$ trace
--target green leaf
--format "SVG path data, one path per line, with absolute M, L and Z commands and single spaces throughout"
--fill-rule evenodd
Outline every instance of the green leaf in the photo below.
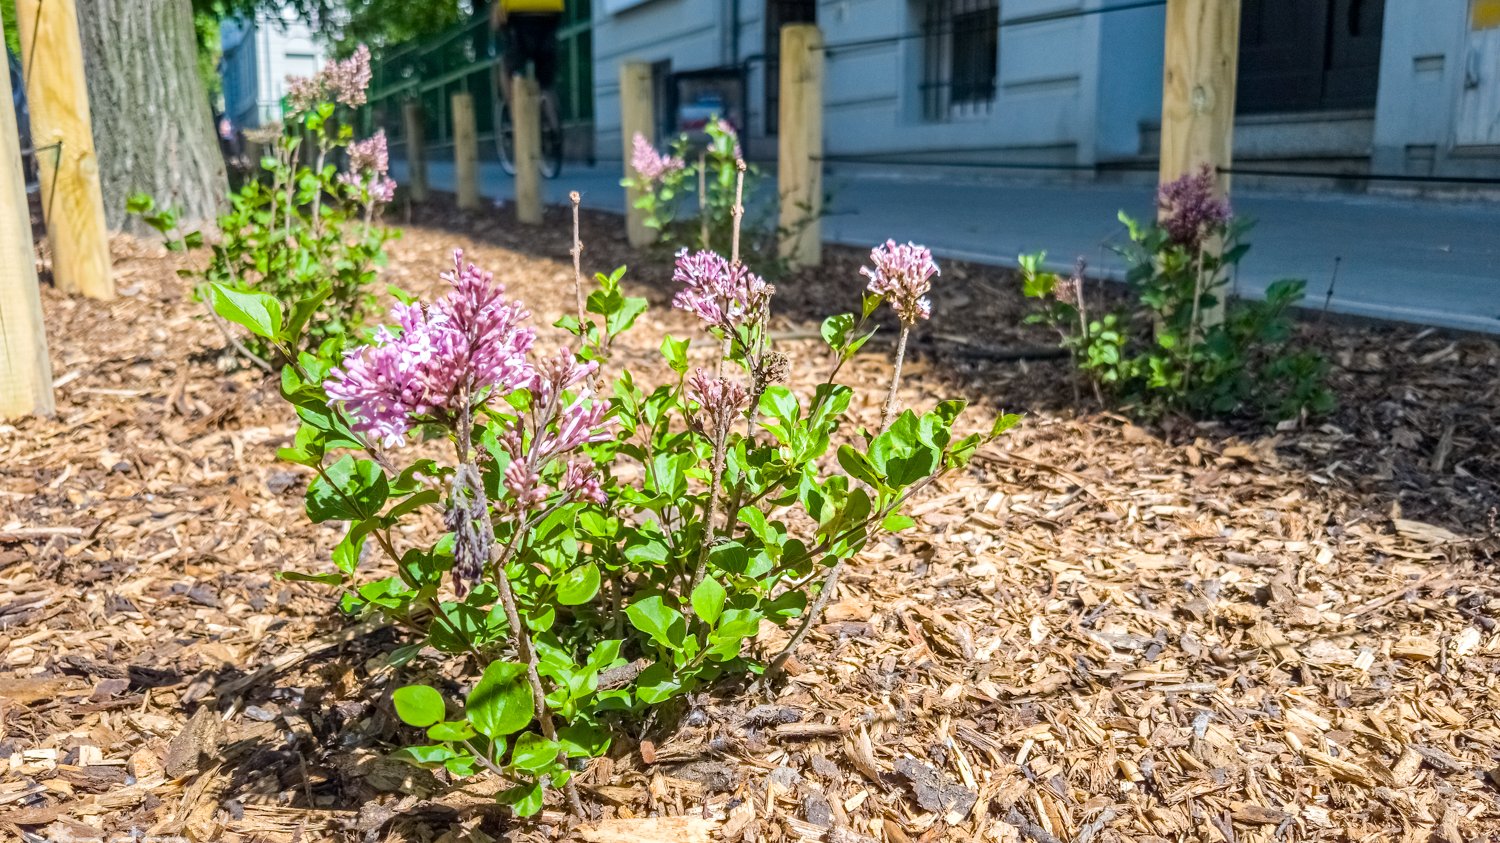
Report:
M 283 325 L 282 305 L 273 297 L 259 292 L 235 290 L 221 284 L 215 283 L 210 285 L 213 310 L 229 322 L 239 325 L 257 336 L 274 341 L 281 337 Z
M 610 735 L 608 730 L 602 727 L 580 721 L 561 728 L 557 732 L 559 742 L 569 757 L 600 757 L 608 750 L 610 743 Z
M 294 304 L 290 318 L 285 329 L 285 335 L 288 342 L 295 344 L 300 337 L 304 329 L 323 303 L 332 292 L 332 284 L 326 283 L 311 295 L 299 300 Z
M 706 576 L 704 580 L 694 589 L 691 595 L 691 603 L 697 616 L 711 627 L 716 624 L 723 610 L 727 594 L 727 590 L 711 576 Z
M 291 582 L 311 582 L 329 585 L 337 585 L 343 582 L 343 576 L 338 573 L 311 574 L 294 571 L 280 571 L 275 574 L 276 579 Z
M 674 372 L 680 375 L 685 373 L 688 368 L 687 352 L 691 341 L 687 339 L 677 340 L 669 334 L 664 336 L 660 349 L 662 354 Z
M 520 769 L 534 773 L 540 773 L 557 763 L 559 753 L 562 748 L 557 742 L 549 740 L 533 732 L 527 732 L 518 737 L 515 743 L 511 758 L 511 764 Z
M 901 514 L 891 514 L 884 519 L 881 525 L 882 529 L 889 532 L 897 532 L 908 529 L 917 523 L 911 517 Z
M 630 605 L 625 612 L 635 628 L 644 633 L 661 646 L 674 650 L 680 648 L 685 629 L 683 616 L 678 610 L 665 605 L 660 595 L 651 595 Z
M 675 677 L 674 672 L 669 665 L 658 662 L 646 668 L 637 679 L 636 694 L 641 701 L 649 705 L 656 705 L 676 695 L 682 688 L 681 682 Z
M 527 679 L 525 665 L 513 662 L 496 661 L 489 664 L 466 700 L 466 710 L 468 719 L 479 733 L 491 738 L 498 738 L 517 732 L 531 722 L 535 713 L 533 692 Z
M 996 437 L 1004 433 L 1013 428 L 1021 422 L 1022 418 L 1020 414 L 1007 413 L 999 416 L 995 421 L 990 432 L 990 437 Z
M 850 332 L 856 324 L 854 314 L 845 313 L 827 317 L 820 326 L 820 333 L 825 342 L 835 351 L 841 351 L 847 346 Z
M 579 605 L 589 602 L 599 591 L 601 579 L 597 565 L 592 562 L 566 572 L 557 581 L 557 601 L 562 605 L 568 606 Z
M 544 790 L 540 782 L 531 782 L 517 785 L 502 792 L 496 796 L 497 800 L 504 804 L 510 805 L 517 816 L 525 817 L 530 816 L 540 811 L 543 805 Z
M 409 763 L 426 768 L 444 764 L 458 758 L 459 754 L 449 747 L 439 744 L 435 745 L 407 747 L 400 749 L 390 755 L 392 759 Z
M 476 732 L 468 722 L 460 720 L 439 722 L 428 729 L 427 734 L 430 739 L 437 741 L 451 741 L 455 742 L 468 740 L 476 736 Z
M 397 689 L 393 694 L 393 700 L 398 717 L 409 725 L 421 728 L 429 727 L 441 721 L 445 714 L 445 703 L 440 693 L 432 687 L 425 685 L 409 685 Z
M 315 523 L 331 520 L 363 520 L 378 515 L 388 496 L 389 489 L 388 482 L 378 465 L 370 460 L 358 460 L 347 454 L 324 470 L 323 474 L 312 483 L 307 494 L 306 507 L 309 518 Z

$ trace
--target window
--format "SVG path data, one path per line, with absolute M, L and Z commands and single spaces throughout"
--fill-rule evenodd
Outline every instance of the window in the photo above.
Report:
M 995 99 L 998 64 L 998 0 L 925 0 L 923 12 L 923 40 L 924 46 L 922 92 L 924 118 L 930 120 L 941 120 L 988 113 Z

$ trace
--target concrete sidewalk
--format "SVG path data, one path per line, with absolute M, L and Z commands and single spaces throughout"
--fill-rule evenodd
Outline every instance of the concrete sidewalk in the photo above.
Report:
M 1243 191 L 1233 197 L 1237 213 L 1259 220 L 1248 239 L 1254 245 L 1242 263 L 1238 285 L 1241 294 L 1254 296 L 1282 277 L 1307 279 L 1307 306 L 1321 309 L 1336 259 L 1341 258 L 1331 310 L 1339 313 L 1500 334 L 1500 204 L 1401 199 L 1343 194 L 1287 194 Z M 1125 264 L 1111 249 L 1126 238 L 1116 215 L 1121 208 L 1143 219 L 1153 211 L 1151 188 L 1122 185 L 1031 184 L 970 179 L 909 177 L 833 171 L 824 178 L 833 200 L 824 228 L 824 241 L 866 247 L 890 238 L 924 243 L 938 255 L 1010 267 L 1022 252 L 1047 251 L 1050 263 L 1069 268 L 1079 254 L 1088 259 L 1092 273 L 1119 274 Z M 558 179 L 543 183 L 547 202 L 562 203 L 570 190 L 580 190 L 586 207 L 622 213 L 625 207 L 618 171 L 606 166 L 590 168 L 569 163 Z M 494 162 L 482 164 L 483 194 L 496 201 L 510 201 L 514 182 Z M 430 162 L 428 173 L 434 189 L 452 190 L 453 170 L 448 162 Z M 395 178 L 403 180 L 404 161 L 394 161 Z

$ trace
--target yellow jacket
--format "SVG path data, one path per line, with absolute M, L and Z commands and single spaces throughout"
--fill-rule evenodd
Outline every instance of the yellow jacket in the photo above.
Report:
M 556 13 L 561 14 L 564 10 L 564 0 L 500 0 L 500 6 L 507 14 L 518 13 Z

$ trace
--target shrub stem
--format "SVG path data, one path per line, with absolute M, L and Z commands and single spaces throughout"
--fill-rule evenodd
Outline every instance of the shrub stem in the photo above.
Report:
M 903 323 L 899 334 L 893 375 L 887 399 L 883 409 L 880 425 L 880 432 L 884 432 L 887 428 L 890 420 L 894 413 L 910 326 Z

